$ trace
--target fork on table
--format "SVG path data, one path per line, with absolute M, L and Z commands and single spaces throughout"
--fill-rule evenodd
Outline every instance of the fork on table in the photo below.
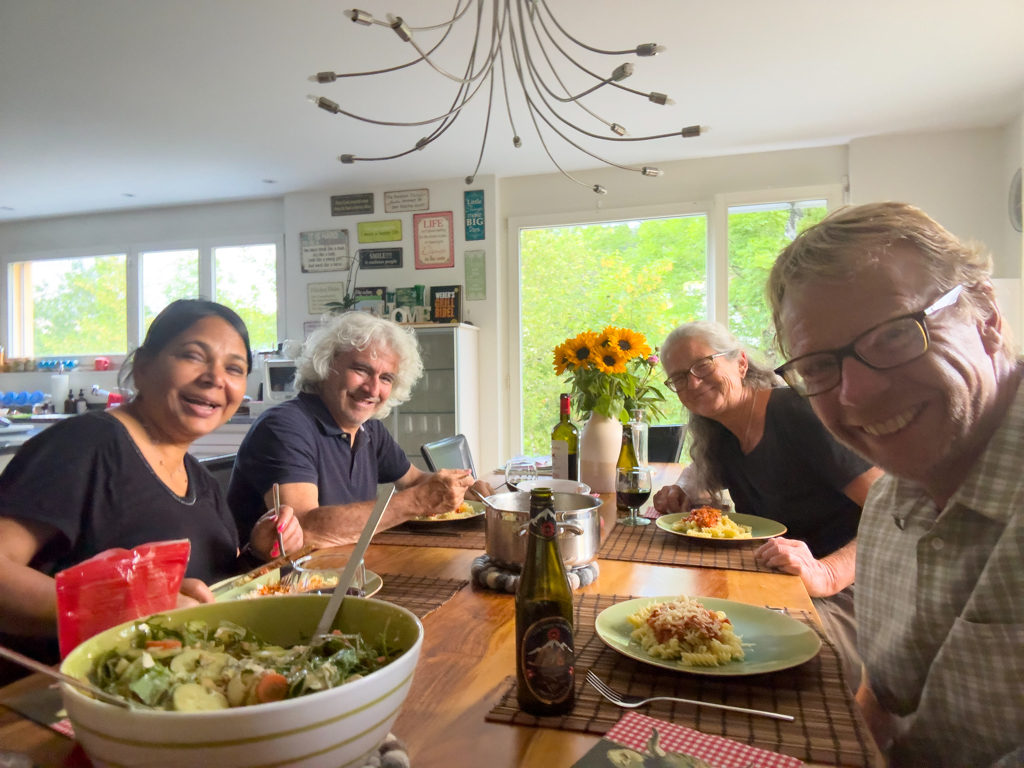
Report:
M 632 709 L 653 701 L 671 701 L 758 716 L 787 721 L 794 721 L 794 716 L 771 712 L 745 708 L 710 702 L 663 696 L 645 697 L 626 695 L 620 693 L 611 688 L 598 677 L 591 669 L 586 676 L 586 681 L 593 687 L 605 698 L 617 706 Z

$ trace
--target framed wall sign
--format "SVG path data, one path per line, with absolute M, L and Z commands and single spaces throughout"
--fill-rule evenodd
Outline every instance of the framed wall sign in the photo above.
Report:
M 386 221 L 360 222 L 357 225 L 359 243 L 367 243 L 397 241 L 402 240 L 402 220 L 388 220 Z
M 486 252 L 481 250 L 465 252 L 464 257 L 465 279 L 466 283 L 465 300 L 470 301 L 486 300 Z
M 414 214 L 413 220 L 414 230 L 415 269 L 425 269 L 454 267 L 453 214 L 450 210 L 445 212 Z
M 418 189 L 416 190 L 384 192 L 384 203 L 385 213 L 425 211 L 429 209 L 429 189 Z
M 349 242 L 348 231 L 343 229 L 300 233 L 300 256 L 301 272 L 306 273 L 337 271 L 346 271 L 350 269 L 352 261 L 349 250 Z
M 403 267 L 403 248 L 393 248 L 363 249 L 358 250 L 359 264 L 360 268 L 365 269 L 376 269 L 399 268 Z
M 468 241 L 485 240 L 484 190 L 472 190 L 464 192 L 465 218 L 465 239 Z
M 374 213 L 374 197 L 373 193 L 362 193 L 358 194 L 354 194 L 331 196 L 330 200 L 331 204 L 331 216 L 339 216 L 365 214 L 370 214 Z
M 324 283 L 312 283 L 307 286 L 308 313 L 314 315 L 320 315 L 328 311 L 327 302 L 343 302 L 346 294 L 346 285 L 342 282 L 326 282 Z

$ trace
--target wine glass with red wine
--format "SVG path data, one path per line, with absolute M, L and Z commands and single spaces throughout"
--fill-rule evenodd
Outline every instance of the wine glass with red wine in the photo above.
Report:
M 616 492 L 619 505 L 629 508 L 629 516 L 618 521 L 620 525 L 635 526 L 649 525 L 650 520 L 638 515 L 639 510 L 650 498 L 652 490 L 652 470 L 648 467 L 636 467 L 632 468 L 618 468 L 616 478 Z

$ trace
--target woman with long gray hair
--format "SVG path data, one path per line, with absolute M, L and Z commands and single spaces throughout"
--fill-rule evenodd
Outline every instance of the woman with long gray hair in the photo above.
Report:
M 684 512 L 703 503 L 719 504 L 723 490 L 728 490 L 737 512 L 769 518 L 787 526 L 788 536 L 771 539 L 754 553 L 761 563 L 800 577 L 816 605 L 827 633 L 843 654 L 848 683 L 856 690 L 860 673 L 853 616 L 853 592 L 857 525 L 869 487 L 882 472 L 834 440 L 817 418 L 805 399 L 785 387 L 770 369 L 753 359 L 727 329 L 714 322 L 691 322 L 672 330 L 661 347 L 661 360 L 667 374 L 666 384 L 690 413 L 691 461 L 678 484 L 661 489 L 653 502 L 661 513 Z

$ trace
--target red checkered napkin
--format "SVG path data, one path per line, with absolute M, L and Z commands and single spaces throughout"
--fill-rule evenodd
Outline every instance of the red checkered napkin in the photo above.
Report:
M 629 712 L 603 737 L 644 754 L 654 727 L 658 730 L 660 748 L 670 753 L 682 753 L 703 760 L 715 768 L 796 768 L 805 764 L 798 759 L 750 746 L 722 737 L 711 735 L 634 712 Z

